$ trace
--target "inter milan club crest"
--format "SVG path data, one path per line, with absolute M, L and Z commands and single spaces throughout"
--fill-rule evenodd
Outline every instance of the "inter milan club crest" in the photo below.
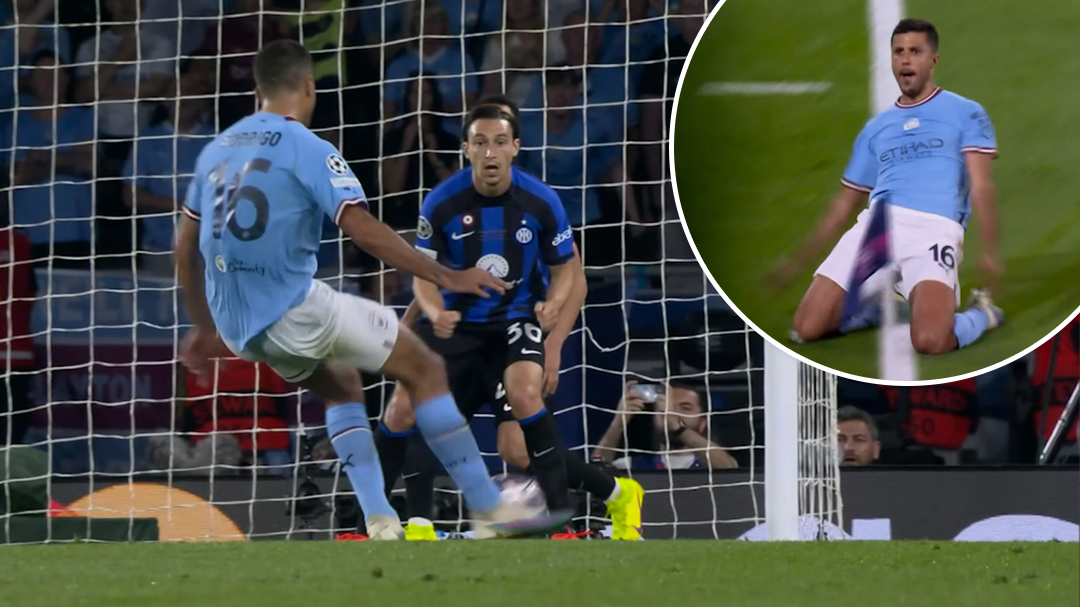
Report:
M 528 244 L 533 238 L 533 232 L 527 227 L 521 227 L 516 233 L 516 238 L 519 243 L 523 245 Z

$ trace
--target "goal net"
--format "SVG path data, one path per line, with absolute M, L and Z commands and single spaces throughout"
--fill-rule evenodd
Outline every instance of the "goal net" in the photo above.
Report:
M 313 52 L 318 103 L 311 128 L 340 148 L 367 191 L 372 212 L 412 239 L 423 194 L 461 165 L 460 128 L 463 111 L 485 95 L 502 94 L 520 107 L 521 167 L 555 188 L 576 231 L 591 290 L 581 321 L 562 349 L 560 386 L 552 404 L 565 442 L 577 456 L 639 480 L 645 488 L 645 537 L 758 538 L 766 518 L 765 499 L 795 505 L 776 516 L 817 521 L 802 538 L 822 537 L 827 525 L 842 526 L 835 440 L 835 380 L 782 355 L 776 373 L 766 363 L 764 346 L 710 287 L 689 248 L 673 205 L 666 159 L 667 128 L 678 71 L 711 2 L 573 1 L 177 0 L 173 2 L 57 2 L 16 1 L 0 30 L 0 95 L 0 159 L 5 197 L 0 234 L 4 376 L 0 414 L 0 541 L 326 539 L 355 526 L 358 510 L 326 440 L 322 405 L 261 366 L 222 359 L 210 387 L 199 387 L 178 362 L 178 344 L 188 327 L 169 254 L 181 203 L 199 151 L 211 137 L 254 109 L 252 60 L 261 43 L 280 38 L 299 39 Z M 410 302 L 409 280 L 358 250 L 327 222 L 318 277 L 401 310 Z M 660 396 L 624 426 L 612 422 L 629 380 L 659 387 Z M 452 533 L 463 514 L 457 493 L 441 482 L 433 520 Z M 484 412 L 472 424 L 493 472 L 503 468 L 490 415 Z M 600 502 L 583 498 L 577 524 L 603 532 L 606 514 Z M 369 413 L 375 418 L 389 397 L 389 382 L 366 376 Z M 667 439 L 670 420 L 684 422 L 716 452 Z M 766 431 L 766 409 L 774 405 L 788 423 Z M 794 389 L 770 400 L 772 383 Z

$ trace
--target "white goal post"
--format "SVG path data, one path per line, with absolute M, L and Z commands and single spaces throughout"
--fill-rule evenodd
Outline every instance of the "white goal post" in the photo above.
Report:
M 766 430 L 765 453 L 765 514 L 768 540 L 787 541 L 842 538 L 843 514 L 839 470 L 840 459 L 837 447 L 837 413 L 836 376 L 801 362 L 770 343 L 765 349 L 765 410 Z

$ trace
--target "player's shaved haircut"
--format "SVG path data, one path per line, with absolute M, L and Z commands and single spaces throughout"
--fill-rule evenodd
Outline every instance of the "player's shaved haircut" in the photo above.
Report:
M 312 57 L 305 47 L 295 41 L 285 40 L 278 40 L 264 46 L 259 50 L 254 63 L 254 73 L 256 84 L 263 96 L 272 97 L 279 93 L 299 90 L 303 85 L 306 78 L 311 77 L 313 68 Z
M 909 33 L 922 33 L 926 35 L 929 44 L 934 52 L 938 52 L 939 42 L 939 37 L 938 32 L 934 25 L 928 21 L 920 19 L 906 18 L 899 22 L 893 31 L 891 39 L 894 40 L 897 35 Z

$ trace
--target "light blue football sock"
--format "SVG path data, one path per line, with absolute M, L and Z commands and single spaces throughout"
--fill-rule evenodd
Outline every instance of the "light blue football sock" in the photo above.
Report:
M 990 320 L 987 314 L 981 309 L 977 308 L 973 308 L 961 313 L 954 314 L 954 333 L 958 339 L 959 348 L 965 347 L 976 341 L 989 327 Z
M 461 491 L 468 506 L 473 512 L 488 512 L 496 508 L 500 500 L 500 494 L 485 465 L 471 430 L 450 394 L 444 394 L 419 405 L 415 408 L 416 424 L 431 450 L 438 458 Z
M 387 500 L 382 471 L 366 411 L 365 405 L 360 403 L 348 403 L 328 408 L 326 414 L 327 431 L 342 466 L 352 486 L 365 517 L 377 515 L 400 517 Z

